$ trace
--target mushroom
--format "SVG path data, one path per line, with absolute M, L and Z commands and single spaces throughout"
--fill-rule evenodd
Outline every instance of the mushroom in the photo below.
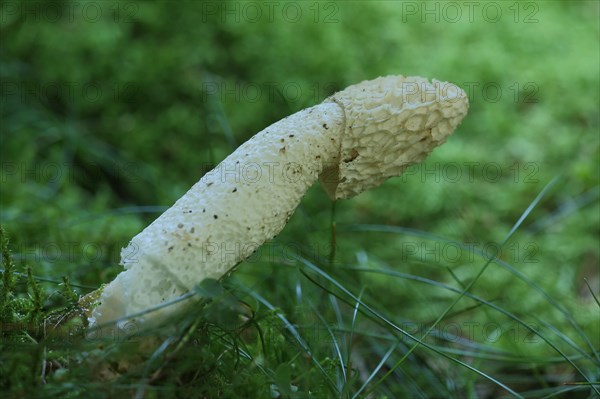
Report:
M 121 253 L 121 263 L 126 269 L 96 294 L 89 321 L 91 326 L 114 325 L 124 328 L 124 322 L 133 320 L 137 329 L 155 325 L 186 309 L 193 299 L 160 306 L 190 292 L 205 278 L 219 279 L 283 229 L 309 187 L 318 179 L 332 200 L 349 198 L 380 184 L 390 177 L 400 175 L 408 166 L 421 161 L 451 134 L 467 113 L 468 99 L 464 91 L 452 84 L 418 77 L 386 76 L 353 85 L 329 97 L 322 103 L 289 116 L 263 130 L 244 143 L 214 169 L 201 178 L 186 194 L 134 238 Z

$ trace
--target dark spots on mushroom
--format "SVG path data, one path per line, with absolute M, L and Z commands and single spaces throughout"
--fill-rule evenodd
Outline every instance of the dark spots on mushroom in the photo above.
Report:
M 286 150 L 286 147 L 283 147 L 279 149 L 279 152 L 283 154 L 285 154 Z
M 329 139 L 333 142 L 335 142 L 335 138 L 331 138 Z
M 356 149 L 352 149 L 350 154 L 349 157 L 345 158 L 343 161 L 346 163 L 348 163 L 356 159 L 359 155 L 358 151 Z
M 191 243 L 188 242 L 187 245 L 189 247 L 193 246 L 191 244 Z
M 235 188 L 232 190 L 232 194 L 233 193 L 237 192 L 237 188 Z
M 283 139 L 282 137 L 280 140 L 281 143 L 284 143 L 285 141 L 284 137 Z
M 327 130 L 328 128 L 327 124 L 325 122 L 322 126 L 323 128 Z
M 206 209 L 203 209 L 202 212 L 205 213 L 206 211 Z
M 183 228 L 185 226 L 181 223 L 180 223 L 176 226 L 179 228 Z
M 218 215 L 214 214 L 213 217 L 215 220 L 218 219 Z
M 251 227 L 247 227 L 247 231 L 250 231 L 251 229 Z
M 316 159 L 320 159 L 321 157 L 322 156 L 318 155 L 314 158 Z
M 195 227 L 193 227 L 188 231 L 192 234 L 195 232 Z
M 295 136 L 292 134 L 290 134 L 289 137 L 292 138 Z
M 213 182 L 208 182 L 207 185 L 207 187 L 211 187 L 209 186 L 213 185 Z
M 170 246 L 168 249 L 168 252 L 171 252 L 174 248 L 174 246 Z

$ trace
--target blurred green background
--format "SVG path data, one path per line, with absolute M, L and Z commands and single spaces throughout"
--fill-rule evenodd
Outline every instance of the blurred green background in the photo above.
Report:
M 600 341 L 598 306 L 591 292 L 599 292 L 599 110 L 600 100 L 599 5 L 598 1 L 476 2 L 350 1 L 346 2 L 58 1 L 5 1 L 0 7 L 1 146 L 0 222 L 8 230 L 16 263 L 32 267 L 34 275 L 58 282 L 66 274 L 85 293 L 117 275 L 120 248 L 240 144 L 265 127 L 353 83 L 389 74 L 417 75 L 455 83 L 469 93 L 471 111 L 452 137 L 423 164 L 412 168 L 407 173 L 353 199 L 336 203 L 337 247 L 335 263 L 327 271 L 398 323 L 432 323 L 458 294 L 414 282 L 364 271 L 382 268 L 437 281 L 460 290 L 476 276 L 486 260 L 463 247 L 498 256 L 505 266 L 492 263 L 470 291 L 534 325 L 597 382 Z M 486 306 L 475 310 L 465 297 L 442 324 L 457 323 L 460 337 L 488 345 L 516 357 L 508 363 L 474 364 L 521 392 L 552 388 L 566 382 L 584 381 L 582 375 L 543 340 L 532 342 L 509 335 L 519 324 Z M 315 262 L 329 254 L 333 205 L 317 185 L 310 190 L 277 242 L 280 248 L 303 248 L 303 254 Z M 242 264 L 232 278 L 250 287 L 298 322 L 298 303 L 289 296 L 303 276 L 279 265 L 280 254 Z M 488 381 L 443 369 L 436 372 L 453 382 L 455 395 L 495 395 Z M 497 247 L 540 192 L 557 178 L 504 248 Z M 359 356 L 371 372 L 381 357 L 366 343 Z M 498 339 L 486 339 L 480 326 L 467 335 L 469 325 L 481 326 L 494 322 Z M 55 284 L 47 283 L 48 309 L 57 304 Z M 388 386 L 379 394 L 400 394 Z

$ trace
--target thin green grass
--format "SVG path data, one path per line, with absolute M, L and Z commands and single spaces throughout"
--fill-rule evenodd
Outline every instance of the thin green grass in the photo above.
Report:
M 244 369 L 243 380 L 261 375 L 261 381 L 272 382 L 262 387 L 274 396 L 301 397 L 317 385 L 327 397 L 354 398 L 368 397 L 372 394 L 458 397 L 465 391 L 473 393 L 485 381 L 499 388 L 504 395 L 521 398 L 538 397 L 560 397 L 584 390 L 598 392 L 597 377 L 589 367 L 598 367 L 598 353 L 591 340 L 563 306 L 541 287 L 508 263 L 479 252 L 485 264 L 466 285 L 451 270 L 447 271 L 458 288 L 445 282 L 395 270 L 379 259 L 377 267 L 332 264 L 331 257 L 320 264 L 295 254 L 296 265 L 274 263 L 273 267 L 298 271 L 281 284 L 295 284 L 300 305 L 290 317 L 279 310 L 279 306 L 288 308 L 289 304 L 276 305 L 260 293 L 260 287 L 251 287 L 233 280 L 203 282 L 197 290 L 135 316 L 139 316 L 199 296 L 204 298 L 183 325 L 189 326 L 167 334 L 161 330 L 140 335 L 139 339 L 156 334 L 165 336 L 150 353 L 135 360 L 131 369 L 115 373 L 116 379 L 105 392 L 131 392 L 133 398 L 142 398 L 153 392 L 175 392 L 181 389 L 171 384 L 162 387 L 161 376 L 169 366 L 176 365 L 176 375 L 187 375 L 197 367 L 185 360 L 187 350 L 202 335 L 216 352 L 195 348 L 221 366 L 213 367 L 203 373 L 197 370 L 188 383 L 195 387 L 199 382 L 205 387 L 216 383 L 214 393 L 222 392 L 228 374 Z M 412 333 L 388 315 L 384 304 L 373 296 L 367 285 L 357 288 L 342 273 L 359 276 L 367 282 L 373 274 L 416 283 L 455 294 L 449 305 L 420 333 Z M 576 339 L 543 319 L 535 318 L 537 328 L 499 304 L 470 292 L 492 263 L 500 266 L 530 287 L 568 320 Z M 455 335 L 449 335 L 438 328 L 443 320 L 459 318 L 485 309 L 484 315 L 495 319 L 497 314 L 524 328 L 559 355 L 554 357 L 547 355 L 536 357 Z M 562 387 L 542 374 L 538 383 L 547 385 L 536 389 L 516 390 L 510 386 L 533 382 L 528 378 L 517 380 L 504 373 L 516 364 L 534 370 L 552 365 L 568 365 L 584 382 L 571 381 L 569 387 Z M 30 270 L 26 274 L 15 271 L 5 241 L 3 249 L 5 269 L 3 299 L 18 291 L 14 281 L 26 279 L 32 293 L 29 300 L 30 318 L 42 312 L 42 294 L 35 282 L 59 284 L 56 280 L 34 277 Z M 359 225 L 344 227 L 343 232 L 359 232 L 408 234 L 434 240 L 457 242 L 430 233 L 390 226 Z M 131 342 L 121 343 L 101 338 L 92 343 L 103 342 L 104 354 L 96 353 L 88 359 L 98 364 L 110 364 L 120 357 L 127 358 Z M 46 345 L 44 335 L 35 338 L 22 330 L 21 346 L 43 347 L 44 353 L 57 350 L 55 344 Z M 500 246 L 505 245 L 535 206 L 551 188 L 554 182 L 543 189 L 515 224 Z M 436 364 L 447 364 L 459 385 L 450 384 Z M 68 350 L 85 351 L 89 346 L 82 334 Z M 234 318 L 246 317 L 245 323 L 211 317 L 226 311 Z M 238 302 L 251 310 L 252 317 L 233 309 Z M 80 389 L 100 388 L 96 383 L 86 382 Z M 455 309 L 465 298 L 476 303 Z M 279 340 L 268 339 L 274 335 L 280 336 Z M 52 391 L 63 392 L 56 385 Z

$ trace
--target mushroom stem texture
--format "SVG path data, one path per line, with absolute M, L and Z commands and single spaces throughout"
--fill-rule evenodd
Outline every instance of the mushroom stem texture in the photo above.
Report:
M 90 325 L 96 327 L 116 323 L 122 329 L 125 323 L 134 323 L 136 330 L 162 323 L 194 302 L 184 301 L 168 306 L 159 306 L 190 292 L 205 278 L 219 279 L 283 229 L 309 187 L 319 179 L 328 195 L 334 200 L 352 197 L 369 188 L 377 186 L 390 177 L 400 175 L 407 167 L 424 159 L 433 148 L 443 143 L 467 113 L 468 101 L 465 93 L 455 85 L 416 77 L 390 76 L 359 83 L 333 95 L 320 104 L 296 113 L 268 127 L 248 140 L 198 182 L 170 208 L 134 238 L 121 253 L 121 263 L 126 269 L 105 286 L 89 317 Z

